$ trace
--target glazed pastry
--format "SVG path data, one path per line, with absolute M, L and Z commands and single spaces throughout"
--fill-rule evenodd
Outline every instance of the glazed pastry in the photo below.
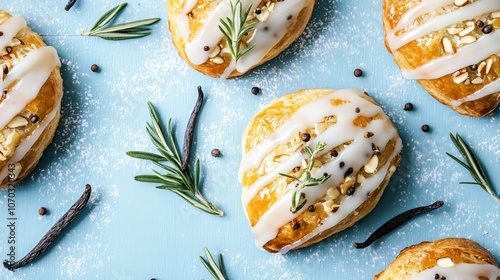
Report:
M 60 62 L 56 49 L 46 46 L 42 38 L 30 29 L 23 18 L 11 15 L 0 10 L 0 69 L 2 69 L 0 83 L 1 96 L 0 103 L 0 189 L 4 189 L 21 181 L 35 168 L 44 150 L 52 140 L 60 117 L 60 106 L 62 95 L 62 80 L 60 74 Z
M 370 212 L 377 204 L 390 178 L 399 164 L 402 145 L 401 140 L 395 127 L 374 100 L 361 90 L 353 89 L 342 90 L 320 89 L 311 89 L 289 94 L 277 99 L 254 116 L 243 134 L 242 142 L 243 154 L 238 176 L 243 187 L 242 201 L 244 209 L 256 239 L 256 245 L 269 251 L 283 253 L 310 245 L 351 226 Z M 286 174 L 304 180 L 309 163 L 308 154 L 304 152 L 305 146 L 313 150 L 319 142 L 325 145 L 323 151 L 317 154 L 310 173 L 313 178 L 330 177 L 323 183 L 317 186 L 304 188 L 300 197 L 300 204 L 304 203 L 303 208 L 297 209 L 292 207 L 292 197 L 298 181 L 282 175 Z
M 485 116 L 493 112 L 500 102 L 500 43 L 500 1 L 496 0 L 383 0 L 383 25 L 386 33 L 385 40 L 387 49 L 393 54 L 395 62 L 399 65 L 405 78 L 417 80 L 434 98 L 462 114 L 477 117 Z
M 173 42 L 178 50 L 180 56 L 194 68 L 202 73 L 214 77 L 231 78 L 243 75 L 255 67 L 275 57 L 297 39 L 303 32 L 311 16 L 316 0 L 289 0 L 285 1 L 275 0 L 241 0 L 243 12 L 251 5 L 251 10 L 247 22 L 256 22 L 255 30 L 244 36 L 241 50 L 248 46 L 255 45 L 255 47 L 236 61 L 231 55 L 225 38 L 219 28 L 221 19 L 232 18 L 231 5 L 236 5 L 238 0 L 219 0 L 215 1 L 203 0 L 167 0 L 168 20 Z
M 472 240 L 460 238 L 448 238 L 430 242 L 425 242 L 411 246 L 401 251 L 395 260 L 388 266 L 386 270 L 375 276 L 374 280 L 410 279 L 415 280 L 426 280 L 431 279 L 446 280 L 500 280 L 500 270 L 491 253 L 480 245 Z

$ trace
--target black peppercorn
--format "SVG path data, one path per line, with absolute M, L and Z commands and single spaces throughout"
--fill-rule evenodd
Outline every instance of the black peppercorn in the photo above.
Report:
M 42 216 L 46 214 L 47 213 L 47 209 L 44 207 L 40 207 L 38 211 L 39 215 L 43 215 Z
M 475 24 L 477 28 L 481 28 L 484 27 L 484 22 L 480 20 L 477 20 Z
M 344 162 L 340 162 L 339 166 L 341 167 L 339 168 L 343 168 L 345 165 L 345 163 Z
M 221 153 L 219 149 L 216 148 L 211 151 L 211 155 L 214 157 L 220 157 L 221 155 Z
M 303 133 L 301 137 L 302 141 L 307 142 L 311 139 L 311 135 L 308 133 Z
M 287 18 L 287 20 L 291 20 L 292 19 L 292 15 L 289 15 Z
M 96 64 L 92 64 L 91 67 L 91 71 L 94 72 L 98 72 L 99 70 L 99 66 Z
M 205 51 L 209 51 L 210 49 L 210 47 L 208 46 L 204 46 L 203 50 Z
M 39 120 L 39 116 L 37 115 L 32 115 L 31 118 L 31 122 L 33 123 L 37 123 Z
M 482 28 L 482 32 L 485 34 L 488 34 L 492 32 L 493 30 L 493 29 L 492 25 L 487 25 Z
M 355 69 L 354 72 L 354 76 L 357 77 L 361 77 L 363 73 L 361 69 Z
M 352 174 L 353 172 L 353 168 L 348 168 L 346 172 L 345 171 L 345 176 L 348 176 Z
M 408 104 L 407 102 L 404 106 L 404 110 L 407 111 L 412 111 L 414 107 L 413 108 L 413 104 L 408 102 Z
M 3 36 L 4 33 L 0 31 L 0 37 Z
M 311 212 L 315 212 L 316 209 L 314 205 L 310 205 L 308 208 L 308 211 Z
M 10 46 L 6 48 L 6 52 L 9 53 L 12 51 L 12 46 L 11 48 Z
M 430 129 L 429 125 L 425 124 L 421 127 L 421 128 L 423 132 L 429 132 L 430 130 Z
M 336 150 L 332 150 L 334 151 L 331 151 L 330 155 L 332 156 L 330 157 L 337 157 L 338 156 L 338 152 Z
M 439 279 L 440 277 L 440 275 L 439 274 L 435 274 L 434 279 Z
M 2 97 L 7 94 L 8 90 L 6 89 L 5 88 L 2 92 Z
M 355 192 L 355 188 L 352 186 L 348 188 L 346 192 L 346 193 L 348 196 L 352 196 Z
M 473 64 L 469 66 L 472 71 L 474 71 L 478 69 L 478 65 L 477 64 Z
M 358 108 L 355 108 L 355 112 L 358 113 L 360 113 L 360 108 L 356 107 Z
M 251 92 L 253 95 L 256 95 L 260 93 L 260 88 L 258 87 L 252 87 Z
M 261 14 L 262 10 L 261 12 L 261 9 L 256 9 L 255 12 L 255 14 L 258 14 L 256 15 Z

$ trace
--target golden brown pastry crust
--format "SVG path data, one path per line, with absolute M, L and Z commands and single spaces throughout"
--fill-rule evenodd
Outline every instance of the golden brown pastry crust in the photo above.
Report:
M 216 78 L 221 77 L 231 60 L 231 55 L 227 53 L 221 55 L 224 60 L 223 64 L 217 64 L 209 60 L 200 65 L 196 65 L 190 62 L 185 51 L 185 45 L 186 43 L 177 26 L 176 20 L 181 13 L 187 0 L 167 0 L 167 9 L 169 28 L 173 42 L 178 51 L 179 55 L 192 67 L 196 70 L 206 75 Z M 317 0 L 307 0 L 307 4 L 304 9 L 300 12 L 295 22 L 289 29 L 286 34 L 268 53 L 261 61 L 252 67 L 252 69 L 274 58 L 294 42 L 303 32 L 312 15 L 313 9 Z M 199 0 L 194 9 L 190 18 L 190 26 L 192 30 L 192 34 L 196 34 L 199 30 L 201 26 L 201 22 L 207 17 L 209 12 L 214 9 L 221 0 L 212 1 L 210 0 Z M 247 74 L 251 69 L 244 73 L 234 71 L 226 78 L 233 78 Z M 264 5 L 267 1 L 262 0 L 259 6 Z M 225 39 L 223 38 L 220 43 L 225 46 Z
M 454 110 L 462 114 L 475 117 L 481 117 L 492 113 L 496 109 L 500 102 L 500 91 L 477 100 L 463 103 L 461 106 L 452 106 L 451 100 L 459 100 L 468 96 L 476 92 L 492 81 L 500 79 L 500 58 L 497 54 L 490 57 L 493 61 L 490 72 L 486 75 L 482 84 L 458 84 L 453 81 L 452 74 L 449 74 L 437 79 L 428 80 L 424 78 L 416 81 L 435 98 L 440 102 L 451 107 Z M 383 26 L 386 33 L 386 38 L 385 42 L 387 50 L 393 54 L 395 63 L 402 69 L 411 70 L 423 65 L 432 60 L 441 57 L 445 55 L 442 44 L 442 39 L 445 34 L 441 31 L 437 31 L 425 36 L 428 42 L 426 45 L 414 41 L 410 42 L 392 53 L 387 42 L 387 33 L 391 30 L 395 28 L 403 14 L 413 7 L 422 2 L 422 0 L 383 0 Z M 498 24 L 500 27 L 500 19 L 498 19 Z M 424 21 L 420 20 L 419 25 Z
M 302 106 L 316 99 L 333 92 L 327 89 L 313 89 L 311 90 L 303 90 L 280 97 L 264 108 L 251 119 L 243 134 L 242 140 L 243 154 L 248 153 L 252 148 L 260 143 L 265 137 L 270 135 L 289 118 Z M 390 157 L 396 148 L 399 137 L 397 131 L 395 136 L 389 141 L 384 150 L 379 156 L 379 168 L 390 160 L 389 166 L 395 166 L 391 173 L 388 168 L 386 175 L 381 183 L 358 208 L 333 227 L 326 230 L 294 249 L 302 248 L 318 242 L 353 225 L 372 211 L 380 199 L 395 168 L 399 165 L 401 158 L 399 153 L 391 161 Z M 280 228 L 277 236 L 262 247 L 269 252 L 275 253 L 286 246 L 292 244 L 317 228 L 328 215 L 320 202 L 316 202 L 314 212 L 305 211 L 298 216 L 296 221 L 301 227 L 294 229 L 294 223 L 288 223 Z M 254 198 L 244 209 L 252 228 L 256 223 L 277 198 L 273 191 L 265 191 L 261 191 L 266 194 L 266 199 L 259 200 Z M 241 182 L 244 186 L 243 193 L 244 198 L 249 187 L 260 177 L 256 172 L 248 171 Z M 366 94 L 363 98 L 376 105 L 378 104 Z M 271 190 L 273 187 L 271 183 L 263 189 Z M 271 159 L 266 157 L 262 165 Z M 370 177 L 363 171 L 359 172 L 365 176 Z M 367 124 L 362 121 L 359 125 Z M 390 126 L 395 127 L 389 120 Z M 285 195 L 281 193 L 276 196 Z
M 389 264 L 387 268 L 374 277 L 375 280 L 407 279 L 409 277 L 436 266 L 438 260 L 444 258 L 451 258 L 455 264 L 461 263 L 480 264 L 489 264 L 499 267 L 490 252 L 480 245 L 472 240 L 461 238 L 447 238 L 430 242 L 425 242 L 405 248 L 400 253 L 393 262 Z
M 38 96 L 26 106 L 21 115 L 27 118 L 31 115 L 37 115 L 40 119 L 39 123 L 59 104 L 63 94 L 62 85 L 62 80 L 59 67 L 56 67 L 52 72 L 49 77 L 40 90 Z M 60 117 L 60 109 L 58 109 L 55 116 L 47 126 L 39 138 L 19 163 L 21 164 L 22 169 L 15 182 L 9 182 L 16 184 L 25 179 L 36 166 L 45 149 L 51 142 L 55 133 Z M 23 44 L 13 46 L 11 54 L 13 54 L 17 57 L 24 57 L 32 50 L 46 45 L 41 37 L 28 27 L 24 27 L 16 36 Z M 20 141 L 30 135 L 35 130 L 38 125 L 28 122 L 28 126 L 17 128 L 10 128 L 6 127 L 0 130 L 0 134 L 6 135 L 14 133 L 18 135 L 16 143 L 16 148 Z M 10 13 L 0 10 L 0 25 L 11 17 Z M 9 158 L 14 151 L 9 151 L 9 157 L 0 161 L 0 170 L 6 166 Z M 8 187 L 9 183 L 8 175 L 0 184 L 0 189 L 4 189 Z M 8 63 L 12 59 L 7 55 L 0 58 L 0 64 Z M 5 139 L 0 144 L 5 145 Z M 5 155 L 0 152 L 1 157 Z

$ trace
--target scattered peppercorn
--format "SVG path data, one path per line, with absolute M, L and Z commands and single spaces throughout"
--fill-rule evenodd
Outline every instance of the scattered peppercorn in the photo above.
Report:
M 345 163 L 344 162 L 340 162 L 339 166 L 341 167 L 339 168 L 343 168 L 345 165 Z
M 40 207 L 38 211 L 39 215 L 43 215 L 42 216 L 46 214 L 47 213 L 47 209 L 44 207 Z
M 4 64 L 2 68 L 3 68 L 3 72 L 6 76 L 7 75 L 9 71 L 8 67 Z
M 35 115 L 31 116 L 31 122 L 33 123 L 37 123 L 39 120 L 39 116 L 38 115 Z
M 6 48 L 7 53 L 10 53 L 12 50 L 12 46 L 11 48 L 10 46 Z
M 363 73 L 361 69 L 355 69 L 354 72 L 354 76 L 356 77 L 360 77 L 364 74 Z
M 6 95 L 8 91 L 9 90 L 5 89 L 2 91 L 2 96 Z
M 297 166 L 293 168 L 292 171 L 294 173 L 298 172 L 299 170 L 300 172 L 301 167 L 299 166 Z
M 366 132 L 364 136 L 366 138 L 370 138 L 374 136 L 374 133 L 372 132 Z
M 330 152 L 331 157 L 337 157 L 338 155 L 338 154 L 337 150 L 333 150 L 332 152 L 331 150 L 331 154 Z
M 209 51 L 210 49 L 210 47 L 208 46 L 204 46 L 203 50 L 205 51 Z
M 99 66 L 96 64 L 92 64 L 91 69 L 92 72 L 98 72 L 99 70 Z
M 252 87 L 251 91 L 253 95 L 256 95 L 260 93 L 260 88 L 258 87 Z
M 308 211 L 311 212 L 315 212 L 316 209 L 314 205 L 310 205 L 308 208 Z
M 256 9 L 255 12 L 255 14 L 258 14 L 256 15 L 261 14 L 262 10 L 261 12 L 261 9 Z
M 423 132 L 429 132 L 430 128 L 429 125 L 425 124 L 421 127 L 421 128 Z
M 355 108 L 355 112 L 358 113 L 360 113 L 360 108 L 356 107 L 358 108 Z
M 484 22 L 480 20 L 478 20 L 478 22 L 477 20 L 475 24 L 476 26 L 476 27 L 480 28 L 484 27 Z
M 485 34 L 487 34 L 491 33 L 493 29 L 492 25 L 487 25 L 482 28 L 482 32 Z
M 351 175 L 353 172 L 353 168 L 348 168 L 346 172 L 345 173 L 345 177 Z
M 291 20 L 292 19 L 292 15 L 289 15 L 287 18 L 287 20 Z
M 221 153 L 219 149 L 216 148 L 211 151 L 211 155 L 214 157 L 220 157 L 221 155 Z
M 291 226 L 293 230 L 296 230 L 300 228 L 300 224 L 298 223 L 297 219 L 293 219 L 291 222 Z
M 407 111 L 412 111 L 414 107 L 412 103 L 409 102 L 404 105 L 404 110 Z
M 311 135 L 308 133 L 303 133 L 301 137 L 302 141 L 307 142 L 311 139 Z
M 471 66 L 470 64 L 470 68 L 473 72 L 474 71 L 478 69 L 478 65 L 476 64 L 472 64 Z
M 0 31 L 0 37 L 3 36 L 4 33 Z
M 348 188 L 346 192 L 346 193 L 348 196 L 352 196 L 355 192 L 355 190 L 354 186 L 352 186 Z
M 435 274 L 434 279 L 439 279 L 440 277 L 440 275 L 439 274 Z

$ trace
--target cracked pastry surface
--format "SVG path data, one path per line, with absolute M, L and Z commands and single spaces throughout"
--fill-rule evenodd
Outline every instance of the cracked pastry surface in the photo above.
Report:
M 296 40 L 303 32 L 312 15 L 316 0 L 289 0 L 285 1 L 275 0 L 240 0 L 244 11 L 251 5 L 251 9 L 247 22 L 256 22 L 255 30 L 250 32 L 243 37 L 241 50 L 248 46 L 255 45 L 255 47 L 236 61 L 231 55 L 227 42 L 219 28 L 220 19 L 232 18 L 231 13 L 231 4 L 236 4 L 237 0 L 218 0 L 214 1 L 206 0 L 167 0 L 167 6 L 168 20 L 173 42 L 177 49 L 179 54 L 188 64 L 201 73 L 214 77 L 232 78 L 246 74 L 253 68 L 275 57 Z
M 402 145 L 397 130 L 379 106 L 363 91 L 355 89 L 338 90 L 324 89 L 312 89 L 295 92 L 276 99 L 253 117 L 243 134 L 242 142 L 243 156 L 240 166 L 239 176 L 243 189 L 242 200 L 244 209 L 256 239 L 256 245 L 270 252 L 285 253 L 317 242 L 352 225 L 370 212 L 378 202 L 390 178 L 399 164 Z M 308 162 L 308 156 L 303 151 L 306 146 L 313 149 L 317 143 L 324 143 L 326 148 L 316 156 L 310 174 L 316 178 L 331 174 L 329 179 L 317 186 L 303 188 L 301 200 L 305 205 L 297 211 L 291 211 L 292 193 L 298 182 L 279 174 L 283 173 L 303 179 Z
M 500 33 L 500 2 L 496 0 L 440 0 L 436 1 L 422 0 L 383 0 L 383 24 L 385 32 L 385 41 L 387 49 L 393 54 L 395 62 L 401 69 L 405 78 L 414 79 L 436 99 L 461 114 L 477 117 L 481 117 L 492 113 L 500 102 Z
M 0 189 L 6 188 L 11 184 L 17 183 L 24 179 L 36 166 L 44 150 L 52 140 L 60 117 L 60 104 L 62 96 L 62 80 L 60 74 L 60 62 L 56 49 L 46 46 L 41 37 L 30 29 L 23 18 L 11 15 L 0 9 L 0 66 L 2 70 L 0 80 L 0 88 L 2 92 L 0 100 Z
M 428 279 L 485 280 L 496 280 L 500 279 L 500 269 L 489 251 L 477 243 L 471 240 L 462 238 L 446 238 L 430 242 L 425 242 L 405 248 L 386 269 L 375 276 L 375 280 L 409 279 L 420 280 Z

